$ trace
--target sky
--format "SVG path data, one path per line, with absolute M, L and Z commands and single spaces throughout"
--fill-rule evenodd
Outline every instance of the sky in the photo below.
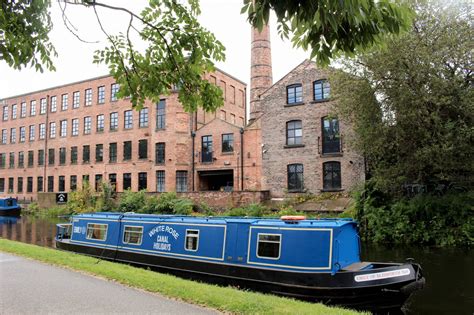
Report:
M 92 61 L 94 51 L 107 45 L 105 38 L 100 29 L 92 9 L 70 5 L 66 8 L 67 17 L 77 29 L 76 33 L 84 40 L 97 43 L 85 43 L 78 40 L 64 25 L 58 3 L 53 1 L 51 12 L 53 27 L 50 38 L 58 53 L 58 57 L 53 60 L 57 71 L 40 73 L 30 68 L 15 70 L 7 66 L 6 62 L 0 61 L 0 99 L 100 76 L 108 73 L 107 67 L 103 65 L 94 65 Z M 250 26 L 246 19 L 246 15 L 240 15 L 243 0 L 201 0 L 201 14 L 199 18 L 200 23 L 214 34 L 223 44 L 226 48 L 226 60 L 215 64 L 218 68 L 249 84 L 250 80 Z M 305 59 L 309 57 L 309 53 L 302 50 L 293 48 L 290 41 L 284 41 L 277 35 L 276 20 L 272 15 L 270 25 L 272 48 L 273 80 L 277 81 Z M 112 34 L 124 31 L 129 18 L 125 14 L 105 9 L 97 8 L 105 29 Z M 103 2 L 125 7 L 138 14 L 148 1 L 143 0 L 103 0 Z

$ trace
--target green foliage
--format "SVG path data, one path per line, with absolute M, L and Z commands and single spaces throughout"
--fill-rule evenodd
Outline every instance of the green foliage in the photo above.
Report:
M 123 212 L 142 212 L 143 207 L 146 205 L 146 194 L 144 190 L 138 192 L 134 192 L 128 189 L 121 194 L 119 202 L 117 207 L 118 211 Z
M 23 67 L 32 66 L 37 70 L 43 72 L 43 65 L 49 70 L 55 70 L 52 62 L 51 57 L 57 55 L 53 45 L 49 41 L 49 33 L 52 28 L 52 23 L 48 11 L 50 4 L 50 0 L 19 0 L 11 1 L 1 1 L 0 20 L 0 60 L 4 60 L 9 66 L 19 70 Z
M 85 181 L 83 184 L 82 188 L 75 191 L 69 193 L 68 202 L 65 208 L 66 208 L 69 213 L 79 213 L 94 212 L 96 207 L 96 198 L 95 193 L 90 186 L 89 182 Z
M 399 244 L 416 244 L 446 246 L 460 245 L 469 246 L 474 245 L 474 191 L 465 193 L 449 194 L 442 196 L 419 195 L 411 199 L 389 200 L 385 194 L 370 187 L 362 193 L 358 194 L 356 204 L 357 218 L 360 223 L 361 233 L 364 239 L 378 243 Z
M 102 180 L 100 187 L 99 195 L 97 197 L 95 207 L 97 211 L 102 211 L 107 212 L 114 211 L 116 207 L 115 200 L 115 192 L 113 188 L 110 183 L 103 181 Z
M 188 199 L 178 199 L 174 204 L 174 206 L 173 213 L 179 215 L 188 215 L 192 214 L 194 205 L 192 201 Z
M 339 1 L 267 0 L 245 0 L 241 13 L 247 12 L 249 21 L 261 29 L 269 20 L 270 9 L 276 13 L 278 24 L 278 32 L 283 39 L 292 36 L 291 41 L 295 47 L 300 47 L 306 50 L 311 49 L 311 58 L 315 57 L 318 62 L 325 65 L 329 64 L 330 59 L 341 53 L 351 55 L 365 50 L 380 42 L 383 36 L 389 34 L 397 34 L 409 27 L 412 12 L 406 7 L 388 0 L 378 1 L 371 0 Z
M 377 188 L 395 194 L 401 191 L 403 184 L 430 184 L 445 180 L 451 182 L 472 178 L 474 171 L 473 155 L 474 123 L 474 90 L 472 86 L 472 39 L 474 35 L 468 11 L 463 6 L 417 2 L 413 9 L 418 13 L 411 31 L 387 42 L 386 49 L 370 52 L 345 63 L 345 72 L 340 72 L 331 78 L 332 94 L 338 103 L 336 111 L 343 120 L 351 125 L 356 134 L 346 134 L 346 143 L 365 156 L 369 164 L 369 170 Z
M 262 217 L 267 215 L 271 213 L 270 209 L 267 207 L 261 204 L 250 204 L 250 205 L 242 207 L 234 208 L 230 209 L 223 213 L 224 216 L 245 217 Z

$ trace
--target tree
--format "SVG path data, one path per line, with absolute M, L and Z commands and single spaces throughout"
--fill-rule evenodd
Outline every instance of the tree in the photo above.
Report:
M 415 6 L 416 15 L 411 32 L 387 42 L 385 49 L 371 52 L 345 62 L 345 71 L 341 71 L 332 78 L 333 94 L 338 102 L 337 113 L 353 126 L 355 133 L 351 142 L 355 149 L 364 154 L 370 163 L 372 176 L 379 188 L 392 191 L 400 190 L 404 183 L 430 184 L 444 180 L 455 182 L 465 179 L 472 179 L 474 168 L 472 159 L 474 144 L 474 95 L 472 85 L 472 73 L 473 69 L 472 50 L 473 27 L 466 7 L 452 5 L 446 8 L 436 4 L 422 3 Z
M 134 107 L 141 107 L 146 99 L 156 101 L 163 95 L 174 89 L 178 89 L 179 99 L 185 110 L 193 111 L 200 107 L 213 112 L 224 103 L 221 90 L 204 79 L 205 74 L 214 70 L 214 61 L 221 61 L 225 58 L 223 45 L 208 31 L 201 26 L 196 18 L 200 13 L 199 0 L 176 1 L 172 0 L 149 0 L 149 4 L 140 14 L 95 0 L 61 0 L 64 23 L 70 25 L 66 13 L 66 6 L 77 5 L 91 7 L 109 42 L 109 47 L 95 53 L 94 62 L 107 64 L 111 74 L 120 85 L 119 97 L 129 96 Z M 386 0 L 324 1 L 290 1 L 258 0 L 254 3 L 250 0 L 244 0 L 243 12 L 247 12 L 253 25 L 262 26 L 268 19 L 270 9 L 275 10 L 278 17 L 280 34 L 287 38 L 291 32 L 294 45 L 312 50 L 312 55 L 322 64 L 328 64 L 329 58 L 340 52 L 352 53 L 371 45 L 383 35 L 389 33 L 398 33 L 407 23 L 409 12 Z M 49 42 L 48 33 L 52 28 L 48 12 L 51 0 L 1 0 L 2 10 L 0 14 L 0 60 L 5 60 L 10 66 L 19 69 L 30 64 L 42 72 L 43 68 L 54 69 L 49 55 L 55 53 L 53 45 Z M 97 7 L 126 12 L 130 18 L 127 30 L 117 35 L 111 35 L 106 32 L 96 11 Z M 147 45 L 144 52 L 139 51 L 135 42 L 135 34 Z M 69 28 L 74 34 L 74 27 Z

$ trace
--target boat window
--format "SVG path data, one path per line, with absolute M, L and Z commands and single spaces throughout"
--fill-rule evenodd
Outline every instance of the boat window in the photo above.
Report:
M 142 242 L 143 231 L 143 227 L 139 226 L 125 226 L 124 230 L 123 239 L 123 243 L 125 244 L 129 244 L 140 245 Z
M 281 235 L 277 234 L 258 234 L 257 257 L 262 258 L 279 259 L 280 255 L 281 239 Z
M 86 238 L 88 239 L 105 241 L 106 240 L 108 224 L 96 224 L 88 223 L 87 226 L 87 234 Z
M 199 230 L 186 230 L 186 240 L 185 249 L 189 251 L 196 251 L 198 250 L 199 234 Z

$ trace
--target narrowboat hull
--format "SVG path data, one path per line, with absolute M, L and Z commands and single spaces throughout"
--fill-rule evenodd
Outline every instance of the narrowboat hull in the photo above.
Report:
M 425 281 L 422 275 L 421 267 L 417 264 L 373 263 L 373 269 L 349 270 L 342 270 L 335 273 L 327 272 L 300 272 L 222 263 L 193 260 L 189 259 L 139 253 L 122 249 L 114 249 L 75 244 L 71 243 L 69 239 L 56 239 L 56 245 L 58 249 L 70 251 L 115 261 L 150 267 L 180 276 L 219 284 L 230 285 L 311 301 L 320 302 L 331 305 L 339 305 L 355 309 L 376 311 L 400 308 L 413 292 L 422 288 Z M 391 274 L 395 276 L 382 276 Z
M 11 207 L 5 208 L 0 207 L 0 216 L 20 216 L 21 212 L 21 207 L 19 206 L 15 207 Z

